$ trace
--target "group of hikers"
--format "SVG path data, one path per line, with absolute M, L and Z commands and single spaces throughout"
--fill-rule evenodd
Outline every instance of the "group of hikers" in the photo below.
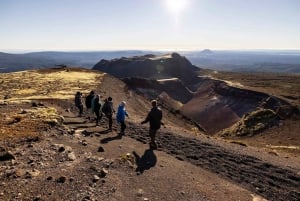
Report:
M 102 98 L 99 94 L 95 94 L 92 90 L 85 98 L 85 103 L 87 114 L 87 118 L 91 121 L 96 120 L 96 126 L 98 126 L 100 121 L 103 116 L 103 114 L 107 117 L 108 121 L 108 127 L 109 125 L 108 131 L 112 131 L 113 118 L 113 114 L 116 113 L 116 119 L 120 126 L 120 131 L 119 135 L 124 135 L 126 127 L 125 118 L 129 116 L 125 107 L 127 102 L 123 101 L 118 105 L 117 114 L 114 109 L 113 104 L 112 97 L 105 98 L 103 105 L 101 99 Z M 144 124 L 149 122 L 150 126 L 149 130 L 150 142 L 150 148 L 157 149 L 157 145 L 155 141 L 155 137 L 157 132 L 163 124 L 162 119 L 162 111 L 157 105 L 156 99 L 151 101 L 152 108 L 148 114 L 145 120 L 140 123 Z M 81 92 L 77 92 L 75 95 L 75 105 L 79 111 L 79 116 L 82 117 L 83 115 L 83 97 Z

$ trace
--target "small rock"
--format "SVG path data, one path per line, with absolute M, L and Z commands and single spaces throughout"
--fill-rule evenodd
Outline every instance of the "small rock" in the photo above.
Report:
M 65 147 L 65 151 L 68 152 L 72 152 L 72 147 L 68 146 L 63 146 Z
M 64 152 L 65 151 L 65 147 L 64 146 L 60 146 L 62 147 L 59 147 L 58 151 L 60 152 Z
M 5 152 L 0 152 L 0 161 L 15 160 L 16 160 L 15 156 L 9 151 L 3 151 Z
M 104 152 L 104 149 L 101 145 L 98 149 L 98 152 Z
M 83 146 L 87 146 L 88 144 L 86 140 L 83 140 L 82 143 Z
M 143 189 L 138 189 L 137 196 L 142 197 L 144 193 Z
M 70 161 L 75 161 L 76 160 L 76 156 L 75 156 L 74 152 L 72 152 L 67 155 L 69 156 L 67 156 Z
M 108 170 L 104 168 L 102 168 L 100 172 L 100 176 L 101 178 L 105 177 L 108 173 Z
M 33 201 L 43 201 L 43 199 L 39 196 L 38 196 L 34 198 Z
M 75 133 L 75 129 L 71 129 L 67 132 L 71 135 L 74 135 Z
M 22 169 L 17 169 L 15 172 L 15 176 L 17 177 L 21 177 L 25 175 L 26 172 Z
M 67 178 L 64 176 L 59 177 L 56 181 L 58 183 L 65 183 L 65 182 Z
M 35 169 L 31 170 L 33 171 L 27 171 L 26 174 L 26 178 L 31 178 L 39 176 L 40 172 L 39 170 Z
M 93 178 L 93 182 L 95 183 L 101 179 L 96 175 L 94 175 Z
M 142 199 L 145 201 L 149 201 L 149 199 L 147 198 Z
M 48 182 L 49 181 L 53 179 L 53 178 L 54 177 L 50 176 L 48 177 L 47 178 Z

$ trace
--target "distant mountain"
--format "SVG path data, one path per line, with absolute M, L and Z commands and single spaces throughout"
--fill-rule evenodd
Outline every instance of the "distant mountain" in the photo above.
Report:
M 153 53 L 150 51 L 145 51 L 131 50 L 129 51 L 104 51 L 82 52 L 58 52 L 54 51 L 36 52 L 21 54 L 16 54 L 0 53 L 0 72 L 10 72 L 23 70 L 30 69 L 42 68 L 47 67 L 52 67 L 58 64 L 63 64 L 69 66 L 78 66 L 82 67 L 89 68 L 93 67 L 100 59 L 111 59 L 126 56 L 133 56 L 146 54 Z
M 287 51 L 264 50 L 258 51 L 222 51 L 206 49 L 200 51 L 182 51 L 178 53 L 186 58 L 195 66 L 201 68 L 226 71 L 253 72 L 268 72 L 291 73 L 299 73 L 300 69 L 300 51 L 293 50 Z M 21 54 L 16 54 L 0 53 L 0 72 L 10 72 L 28 69 L 51 67 L 55 66 L 57 64 L 63 64 L 69 66 L 74 66 L 87 68 L 91 68 L 102 59 L 109 60 L 117 58 L 126 57 L 143 56 L 141 55 L 151 54 L 155 55 L 166 54 L 166 52 L 156 51 L 148 51 L 132 50 L 128 51 L 124 50 L 125 51 L 100 51 L 78 52 L 64 52 L 54 51 L 36 52 Z
M 213 51 L 209 49 L 205 49 L 199 53 L 206 54 L 213 54 Z
M 53 66 L 56 64 L 55 60 L 47 58 L 42 58 L 36 57 L 32 55 L 16 54 L 11 54 L 0 52 L 0 72 L 11 72 L 15 71 L 32 69 Z
M 126 57 L 122 57 L 118 59 L 108 60 L 103 59 L 94 66 L 93 69 L 102 71 L 113 75 L 119 78 L 134 77 L 146 78 L 155 79 L 159 79 L 178 78 L 187 84 L 197 77 L 196 71 L 199 71 L 199 68 L 191 64 L 189 60 L 182 56 L 177 53 L 173 53 L 171 54 L 166 54 L 157 56 L 150 54 L 142 56 Z
M 216 51 L 204 50 L 202 51 L 198 51 L 184 52 L 183 56 L 184 55 L 195 65 L 201 68 L 211 69 L 215 70 L 232 71 L 237 71 L 241 72 L 245 71 L 250 72 L 268 72 L 291 73 L 299 73 L 300 69 L 300 51 Z

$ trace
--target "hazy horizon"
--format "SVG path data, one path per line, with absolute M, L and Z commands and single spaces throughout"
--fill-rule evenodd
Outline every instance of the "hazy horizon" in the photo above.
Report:
M 300 28 L 299 24 L 300 14 L 300 0 L 254 0 L 250 1 L 238 0 L 154 0 L 150 1 L 134 0 L 124 0 L 120 1 L 114 0 L 91 0 L 87 1 L 75 0 L 45 0 L 41 1 L 29 0 L 0 0 L 0 17 L 1 35 L 0 39 L 1 51 L 28 51 L 32 52 L 41 51 L 111 51 L 134 50 L 159 51 L 191 51 L 207 49 L 218 50 L 236 50 L 240 51 L 263 50 L 300 50 Z
M 40 49 L 34 50 L 25 50 L 27 49 L 21 50 L 10 50 L 0 49 L 0 52 L 4 53 L 15 54 L 29 53 L 40 52 L 61 52 L 72 53 L 83 52 L 81 53 L 88 52 L 110 52 L 127 51 L 131 51 L 160 52 L 177 52 L 175 51 L 182 52 L 196 52 L 200 51 L 209 50 L 219 52 L 223 52 L 221 51 L 228 52 L 278 52 L 295 52 L 299 53 L 300 49 L 216 49 L 204 48 L 206 49 L 190 50 L 182 50 L 176 49 L 178 50 L 172 49 L 167 50 L 165 49 L 156 49 L 158 50 L 152 49 L 122 49 L 108 50 L 110 49 L 104 50 L 106 49 L 100 50 L 91 50 L 77 49 L 79 50 L 74 49 L 66 50 L 67 49 L 55 50 L 44 50 Z

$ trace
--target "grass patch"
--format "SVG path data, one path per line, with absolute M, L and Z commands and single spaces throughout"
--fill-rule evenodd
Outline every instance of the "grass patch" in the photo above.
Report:
M 19 139 L 24 137 L 28 137 L 32 138 L 39 137 L 41 132 L 47 130 L 49 127 L 61 124 L 64 120 L 63 117 L 58 114 L 55 108 L 47 107 L 36 107 L 28 109 L 24 109 L 20 111 L 20 109 L 23 105 L 18 108 L 12 107 L 5 113 L 0 113 L 0 120 L 1 124 L 0 129 L 0 141 L 2 140 Z

